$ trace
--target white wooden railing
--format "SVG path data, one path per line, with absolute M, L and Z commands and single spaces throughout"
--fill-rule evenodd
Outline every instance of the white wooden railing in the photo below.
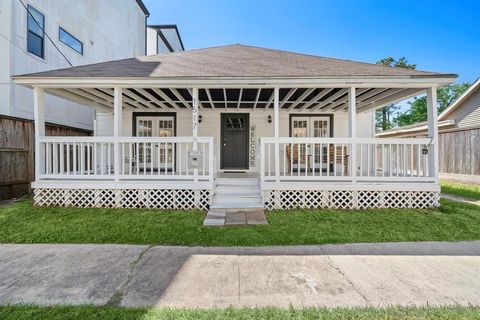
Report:
M 140 176 L 146 179 L 195 179 L 195 169 L 190 167 L 188 160 L 188 152 L 193 149 L 193 137 L 166 137 L 162 138 L 146 137 L 123 137 L 119 139 L 121 157 L 122 161 L 119 174 L 121 179 L 136 179 Z M 197 139 L 198 150 L 202 151 L 203 155 L 200 166 L 197 168 L 198 172 L 196 175 L 199 180 L 209 180 L 214 171 L 213 163 L 214 159 L 213 154 L 213 138 L 208 138 L 202 137 Z
M 403 138 L 387 139 L 356 139 L 357 143 L 357 165 L 358 167 L 357 174 L 362 180 L 389 181 L 427 181 L 431 180 L 428 163 L 429 152 L 424 153 L 424 149 L 429 149 L 431 145 L 431 139 Z
M 196 141 L 199 151 L 203 151 L 203 157 L 198 168 L 190 167 L 188 160 L 188 152 L 193 149 L 193 137 L 120 137 L 117 141 L 112 137 L 42 137 L 39 141 L 42 154 L 40 158 L 40 176 L 36 179 L 125 179 L 131 180 L 135 179 L 180 180 L 205 180 L 214 181 L 214 153 L 212 137 L 198 137 Z M 120 159 L 117 169 L 115 165 L 115 157 L 117 151 Z
M 40 168 L 40 175 L 37 179 L 47 178 L 70 179 L 82 178 L 95 179 L 113 179 L 115 173 L 114 168 L 114 145 L 113 138 L 107 137 L 42 137 L 39 142 L 42 153 L 39 164 Z
M 424 152 L 424 148 L 431 149 L 431 139 L 388 139 L 358 138 L 354 140 L 350 138 L 299 138 L 279 137 L 278 158 L 276 160 L 275 143 L 275 138 L 262 138 L 260 144 L 261 153 L 260 157 L 261 165 L 260 172 L 262 182 L 277 181 L 380 181 L 404 181 L 434 181 L 433 176 L 429 173 L 428 162 L 429 153 Z M 355 149 L 353 144 L 355 140 Z

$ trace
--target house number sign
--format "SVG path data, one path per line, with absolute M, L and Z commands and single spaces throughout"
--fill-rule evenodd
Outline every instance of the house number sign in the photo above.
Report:
M 254 125 L 250 125 L 249 128 L 249 167 L 255 167 L 256 159 L 256 136 L 255 132 L 256 126 Z

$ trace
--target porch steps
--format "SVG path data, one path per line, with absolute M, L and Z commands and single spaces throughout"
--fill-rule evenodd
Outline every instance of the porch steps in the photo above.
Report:
M 246 177 L 222 177 L 216 179 L 217 185 L 213 197 L 212 205 L 210 207 L 211 210 L 222 210 L 226 212 L 263 210 L 264 206 L 262 202 L 258 178 Z

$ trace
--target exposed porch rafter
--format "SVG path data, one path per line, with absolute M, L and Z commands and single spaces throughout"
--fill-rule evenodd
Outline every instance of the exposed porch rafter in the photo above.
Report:
M 335 112 L 348 110 L 348 87 L 331 87 L 303 88 L 299 87 L 279 88 L 279 109 L 291 112 Z M 273 107 L 274 97 L 274 88 L 223 88 L 198 88 L 199 96 L 198 102 L 199 110 L 215 109 L 220 107 L 226 110 L 234 109 L 239 110 L 251 108 L 255 110 L 260 109 L 267 111 Z M 178 110 L 183 109 L 192 110 L 193 87 L 182 92 L 175 88 L 145 87 L 137 87 L 133 88 L 122 88 L 123 95 L 122 106 L 127 109 L 152 111 L 161 110 Z M 379 88 L 356 88 L 357 112 L 365 112 L 415 96 L 425 92 L 426 88 L 389 88 L 385 87 Z M 113 88 L 73 87 L 57 88 L 46 88 L 47 92 L 96 108 L 104 112 L 111 112 L 113 106 L 114 92 Z

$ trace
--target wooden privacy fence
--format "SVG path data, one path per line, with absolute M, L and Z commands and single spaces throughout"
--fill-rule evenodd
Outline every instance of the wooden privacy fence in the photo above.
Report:
M 443 173 L 449 173 L 467 175 L 480 175 L 480 128 L 459 130 L 439 133 L 439 171 Z
M 34 125 L 32 120 L 23 119 L 6 116 L 0 116 L 0 199 L 6 199 L 30 193 L 30 184 L 34 179 Z M 91 135 L 91 132 L 85 130 L 62 126 L 51 124 L 46 124 L 46 134 L 50 136 L 86 136 Z

